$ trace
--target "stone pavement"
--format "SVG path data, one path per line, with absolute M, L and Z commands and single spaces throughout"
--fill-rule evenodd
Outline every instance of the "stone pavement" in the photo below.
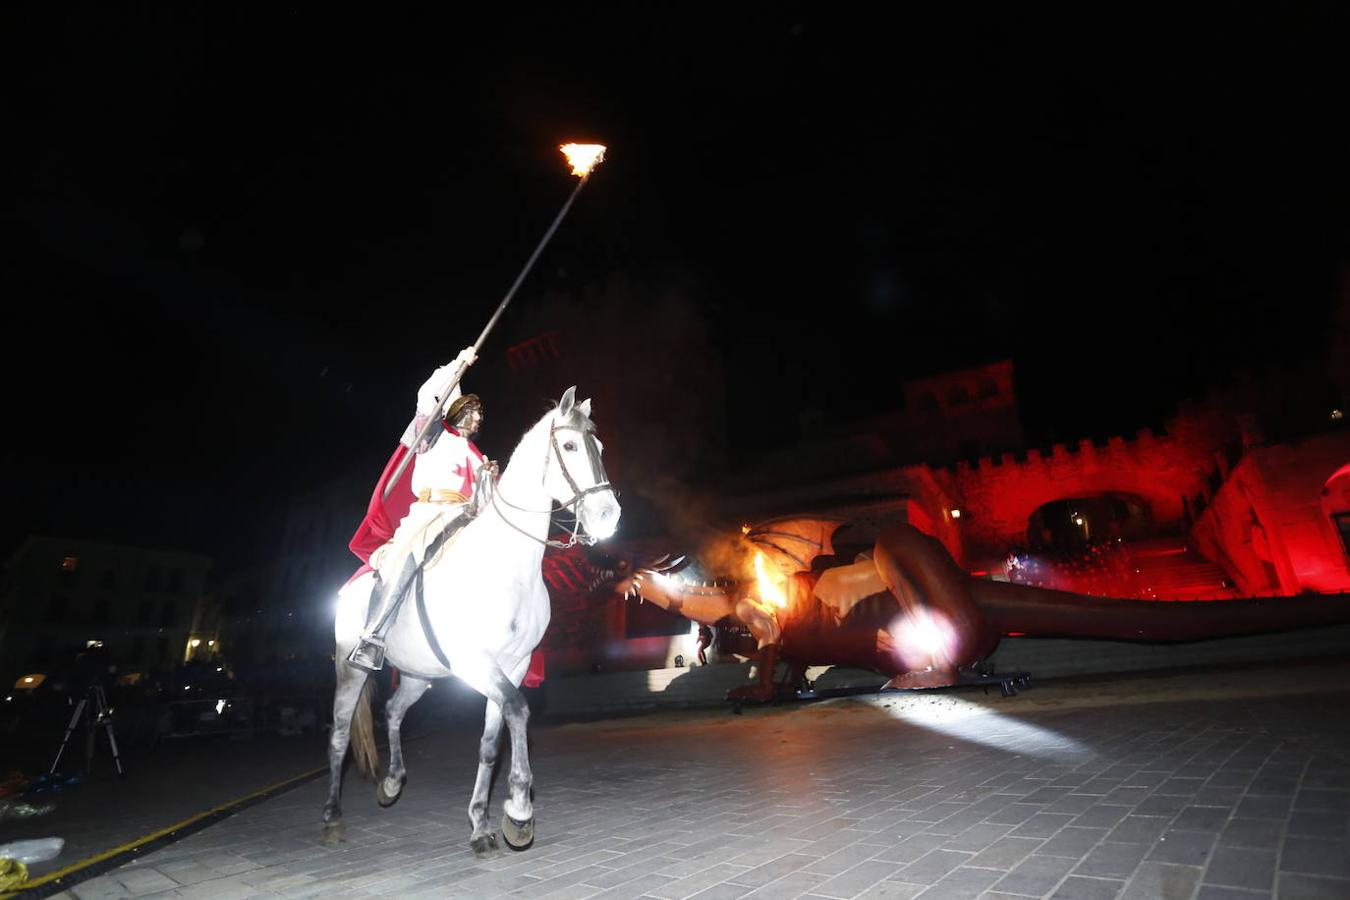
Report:
M 538 839 L 531 850 L 480 862 L 469 853 L 466 807 L 473 777 L 476 736 L 467 730 L 425 736 L 408 747 L 410 778 L 403 798 L 389 810 L 375 806 L 372 786 L 350 775 L 345 800 L 348 842 L 332 849 L 320 845 L 318 819 L 327 785 L 314 781 L 60 894 L 63 898 L 168 897 L 689 898 L 1116 898 L 1350 898 L 1350 663 L 1323 661 L 1251 669 L 1127 676 L 1043 684 L 1009 699 L 975 690 L 877 694 L 746 710 L 684 711 L 532 729 Z M 502 778 L 494 795 L 495 816 L 506 788 Z

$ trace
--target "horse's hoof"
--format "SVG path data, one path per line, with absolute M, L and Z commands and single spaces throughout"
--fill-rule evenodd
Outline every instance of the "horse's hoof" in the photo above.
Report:
M 501 822 L 501 828 L 503 839 L 509 848 L 516 851 L 523 851 L 532 846 L 534 838 L 534 817 L 521 822 L 504 813 Z
M 378 805 L 386 808 L 393 805 L 400 797 L 403 784 L 401 780 L 397 783 L 396 790 L 392 793 L 387 792 L 386 788 L 387 778 L 381 778 L 377 784 L 377 793 L 376 797 Z
M 340 843 L 345 842 L 345 836 L 344 823 L 340 821 L 326 824 L 323 829 L 321 843 L 325 846 L 336 846 Z
M 494 833 L 489 833 L 479 837 L 471 839 L 471 848 L 476 858 L 481 859 L 491 859 L 499 856 L 499 848 Z

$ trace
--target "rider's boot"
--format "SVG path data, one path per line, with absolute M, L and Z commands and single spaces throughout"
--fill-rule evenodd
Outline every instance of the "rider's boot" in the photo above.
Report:
M 386 649 L 384 638 L 407 588 L 407 584 L 415 570 L 415 563 L 410 555 L 405 562 L 404 570 L 399 576 L 396 583 L 387 582 L 376 573 L 371 609 L 366 625 L 356 646 L 347 658 L 348 663 L 372 673 L 380 671 L 383 667 Z

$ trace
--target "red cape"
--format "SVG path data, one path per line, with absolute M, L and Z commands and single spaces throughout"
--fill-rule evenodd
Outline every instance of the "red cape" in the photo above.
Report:
M 389 460 L 370 498 L 365 517 L 349 542 L 349 548 L 364 563 L 368 564 L 372 553 L 392 538 L 397 526 L 406 515 L 415 498 L 411 488 L 410 472 L 406 471 L 387 498 L 383 496 L 389 480 L 410 449 L 399 443 Z
M 384 495 L 386 487 L 395 470 L 410 450 L 400 442 L 391 456 L 371 496 L 365 517 L 349 542 L 349 548 L 363 563 L 349 579 L 348 583 L 370 570 L 369 560 L 372 553 L 392 538 L 397 526 L 406 515 L 415 498 L 411 488 L 411 474 L 406 470 L 386 499 Z M 544 681 L 545 665 L 542 649 L 535 649 L 522 686 L 537 687 Z

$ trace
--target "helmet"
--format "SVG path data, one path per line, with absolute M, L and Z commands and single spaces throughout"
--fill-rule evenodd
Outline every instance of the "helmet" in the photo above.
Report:
M 470 393 L 461 396 L 452 402 L 446 413 L 446 419 L 452 424 L 457 422 L 462 412 L 469 406 L 476 406 L 481 414 L 484 410 L 483 403 L 478 395 Z

